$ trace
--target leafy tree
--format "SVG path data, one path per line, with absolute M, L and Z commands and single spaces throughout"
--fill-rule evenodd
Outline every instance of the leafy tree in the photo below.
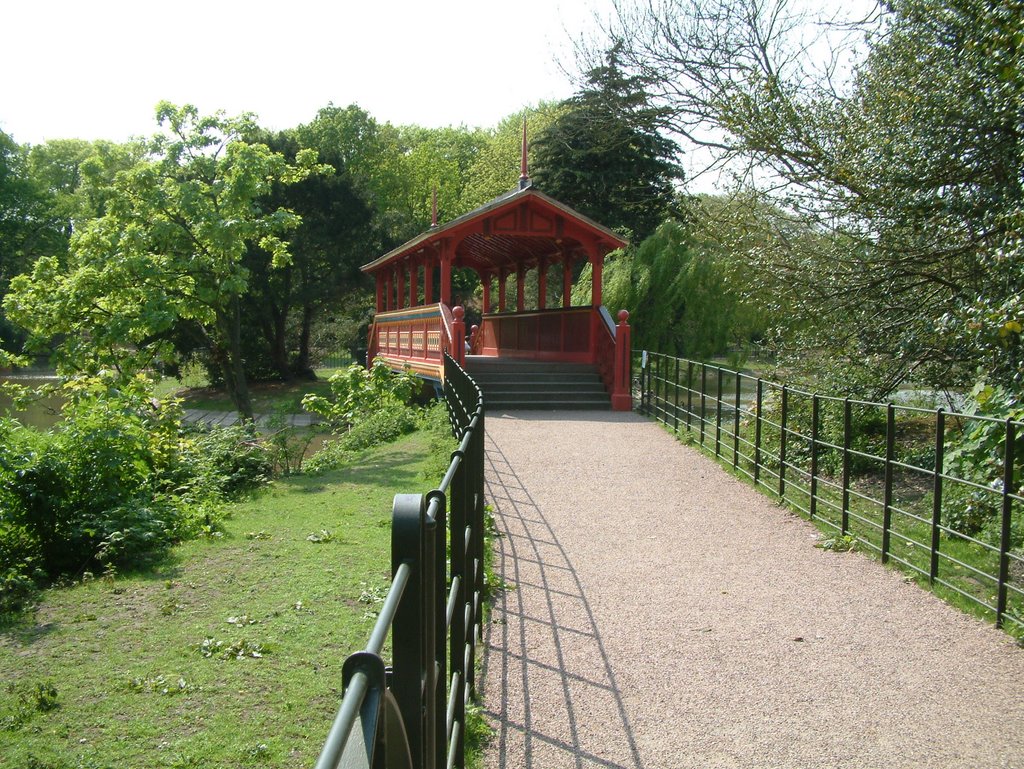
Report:
M 727 259 L 694 239 L 686 225 L 675 219 L 664 223 L 638 246 L 614 252 L 604 266 L 602 292 L 606 306 L 629 310 L 635 346 L 668 354 L 705 359 L 723 352 L 737 339 L 747 341 L 756 330 L 754 318 L 730 277 L 730 265 Z M 590 268 L 588 264 L 574 290 L 574 305 L 589 302 Z
M 638 242 L 648 236 L 673 210 L 676 183 L 682 180 L 682 172 L 676 161 L 679 151 L 677 144 L 663 135 L 664 111 L 653 105 L 646 91 L 647 81 L 642 77 L 628 74 L 620 67 L 620 46 L 613 46 L 605 53 L 603 63 L 586 72 L 584 87 L 564 105 L 565 110 L 549 124 L 534 143 L 535 159 L 534 182 L 538 188 L 606 226 L 627 229 Z
M 562 103 L 542 102 L 535 106 L 516 112 L 502 119 L 496 127 L 486 132 L 486 141 L 477 153 L 467 173 L 459 209 L 464 212 L 472 210 L 516 188 L 520 176 L 523 121 L 526 120 L 528 138 L 541 136 L 554 119 L 565 111 Z M 533 169 L 536 155 L 532 142 L 530 147 L 529 168 Z
M 105 214 L 107 198 L 111 195 L 114 178 L 119 171 L 128 170 L 143 157 L 144 148 L 138 141 L 119 144 L 107 141 L 88 141 L 73 139 L 61 139 L 30 147 L 28 154 L 28 170 L 33 180 L 46 196 L 52 216 L 68 239 L 78 225 Z
M 30 268 L 35 259 L 42 254 L 59 252 L 66 249 L 66 237 L 51 211 L 45 189 L 40 186 L 30 173 L 27 148 L 20 147 L 10 136 L 0 132 L 0 300 L 6 294 L 12 277 Z M 0 344 L 19 349 L 24 340 L 24 334 L 0 315 Z
M 376 213 L 376 226 L 386 246 L 385 250 L 414 236 L 422 229 L 414 220 L 410 205 L 410 181 L 406 175 L 405 156 L 407 149 L 399 129 L 388 123 L 381 124 L 355 104 L 342 108 L 332 104 L 320 110 L 313 121 L 296 129 L 300 146 L 325 151 L 329 149 L 337 153 L 336 160 L 324 161 L 342 165 L 362 196 L 367 200 Z
M 244 298 L 245 326 L 260 330 L 250 338 L 251 352 L 247 357 L 250 373 L 261 363 L 274 377 L 312 376 L 312 336 L 314 324 L 328 312 L 337 313 L 352 303 L 347 299 L 355 295 L 362 304 L 370 304 L 369 284 L 358 267 L 384 246 L 375 213 L 353 175 L 345 165 L 345 147 L 334 145 L 301 148 L 297 132 L 291 131 L 264 137 L 267 145 L 293 162 L 302 149 L 314 150 L 333 173 L 310 176 L 294 184 L 276 184 L 262 202 L 266 209 L 285 208 L 298 214 L 302 220 L 291 236 L 291 262 L 275 268 L 272 254 L 255 245 L 249 246 L 244 263 L 250 271 L 250 286 Z
M 424 128 L 416 126 L 406 126 L 400 129 L 403 143 L 407 148 L 403 161 L 405 178 L 409 181 L 407 205 L 414 219 L 423 229 L 431 223 L 433 189 L 437 190 L 439 215 L 443 221 L 452 219 L 470 210 L 463 201 L 463 190 L 469 177 L 469 173 L 487 142 L 487 134 L 481 130 L 462 127 Z
M 814 254 L 782 237 L 746 254 L 768 286 L 779 287 L 783 275 L 792 305 L 807 321 L 802 348 L 831 350 L 830 357 L 863 374 L 870 393 L 880 397 L 911 375 L 936 385 L 961 385 L 980 371 L 1019 388 L 1023 378 L 1021 348 L 1024 284 L 1021 252 L 1024 80 L 1019 26 L 1024 7 L 1019 0 L 892 0 L 879 4 L 880 15 L 851 26 L 818 19 L 843 56 L 849 49 L 839 33 L 855 32 L 851 41 L 866 45 L 868 56 L 855 62 L 846 86 L 839 75 L 842 55 L 816 70 L 809 67 L 808 19 L 790 9 L 786 0 L 675 0 L 623 9 L 611 34 L 626 69 L 650 84 L 674 131 L 708 150 L 714 163 L 740 171 L 746 184 L 822 234 Z
M 255 243 L 272 254 L 275 266 L 288 263 L 289 254 L 284 236 L 298 224 L 298 216 L 282 208 L 264 213 L 256 203 L 278 181 L 290 184 L 307 176 L 314 163 L 310 153 L 298 153 L 298 166 L 289 165 L 280 153 L 244 140 L 255 128 L 251 117 L 200 116 L 195 107 L 162 103 L 157 108 L 157 120 L 166 130 L 147 143 L 147 157 L 115 177 L 104 215 L 85 224 L 74 234 L 66 267 L 53 257 L 42 257 L 31 274 L 15 279 L 4 305 L 9 315 L 33 332 L 37 339 L 64 338 L 60 350 L 62 366 L 85 371 L 110 366 L 134 371 L 172 354 L 168 336 L 180 321 L 189 321 L 204 340 L 223 375 L 230 396 L 243 417 L 253 417 L 242 355 L 241 301 L 250 277 L 242 262 L 248 244 Z

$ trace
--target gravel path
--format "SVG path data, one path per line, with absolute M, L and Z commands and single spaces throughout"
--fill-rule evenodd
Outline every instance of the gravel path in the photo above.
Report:
M 649 421 L 631 414 L 513 412 L 488 415 L 488 497 L 495 508 L 497 565 L 504 582 L 486 631 L 481 693 L 496 734 L 484 761 L 489 769 L 608 767 L 625 769 L 810 768 L 1024 768 L 1024 653 L 1004 633 L 969 617 L 863 555 L 815 549 L 816 529 L 744 485 Z

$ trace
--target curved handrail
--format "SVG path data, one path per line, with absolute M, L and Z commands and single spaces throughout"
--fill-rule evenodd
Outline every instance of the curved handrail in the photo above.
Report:
M 484 407 L 481 390 L 450 355 L 445 353 L 445 397 L 453 432 L 460 440 L 439 488 L 426 495 L 399 494 L 395 498 L 392 532 L 392 583 L 364 651 L 350 655 L 344 663 L 344 693 L 315 769 L 337 769 L 341 767 L 463 767 L 466 702 L 475 690 L 475 644 L 480 632 L 483 589 Z M 395 668 L 388 677 L 380 653 L 391 632 Z M 450 589 L 445 589 L 446 573 L 450 578 Z
M 616 325 L 610 313 L 605 305 L 601 305 L 599 308 L 599 313 L 605 324 L 605 326 L 609 333 L 613 342 L 616 338 Z

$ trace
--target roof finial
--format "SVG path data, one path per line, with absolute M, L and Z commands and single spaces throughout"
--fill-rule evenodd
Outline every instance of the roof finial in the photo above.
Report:
M 432 201 L 432 220 L 431 227 L 435 229 L 438 225 L 438 191 L 436 183 L 433 188 Z
M 521 175 L 519 181 L 519 189 L 522 190 L 532 185 L 528 174 L 528 153 L 527 130 L 527 119 L 525 113 L 523 118 L 522 141 L 521 168 Z

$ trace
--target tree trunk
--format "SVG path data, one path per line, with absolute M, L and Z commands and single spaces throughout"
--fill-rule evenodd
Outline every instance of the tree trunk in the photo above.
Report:
M 304 304 L 299 339 L 298 356 L 295 363 L 295 371 L 301 376 L 308 378 L 315 378 L 312 373 L 310 350 L 311 329 L 315 314 L 313 306 L 308 303 Z
M 218 351 L 218 357 L 224 377 L 226 389 L 242 420 L 251 421 L 255 418 L 246 376 L 241 346 L 240 300 L 236 296 L 231 302 L 228 308 L 218 319 L 223 345 Z
M 287 310 L 281 311 L 277 308 L 272 306 L 269 313 L 272 320 L 272 333 L 270 341 L 270 354 L 272 366 L 284 382 L 292 379 L 292 373 L 289 364 L 287 338 Z

